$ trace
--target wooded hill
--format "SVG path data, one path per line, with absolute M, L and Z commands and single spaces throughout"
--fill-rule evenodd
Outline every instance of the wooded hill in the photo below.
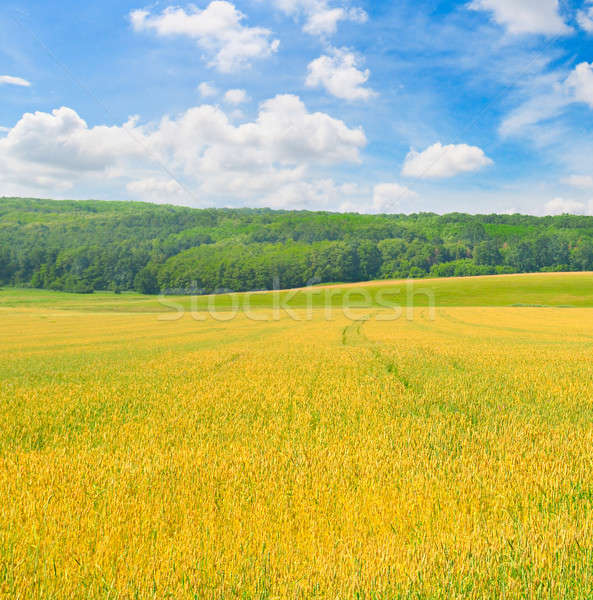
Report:
M 593 270 L 593 217 L 568 215 L 544 217 L 517 215 L 418 214 L 406 215 L 369 215 L 259 209 L 199 209 L 146 203 L 99 201 L 59 201 L 0 197 L 0 284 L 77 292 L 137 290 L 146 293 L 216 292 L 273 289 L 275 281 L 283 288 L 303 286 L 310 283 L 349 282 L 388 278 L 465 276 L 501 273 Z

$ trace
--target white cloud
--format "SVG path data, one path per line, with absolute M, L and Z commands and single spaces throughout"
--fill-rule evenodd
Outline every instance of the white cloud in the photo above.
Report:
M 587 210 L 585 204 L 577 201 L 563 199 L 565 198 L 558 197 L 545 204 L 544 209 L 545 215 L 577 214 L 585 214 Z
M 530 134 L 534 139 L 545 142 L 554 141 L 554 132 L 549 125 L 544 129 L 536 125 L 559 116 L 572 104 L 580 102 L 587 104 L 593 109 L 593 63 L 584 62 L 577 65 L 570 73 L 555 71 L 537 76 L 524 84 L 524 94 L 528 98 L 502 120 L 499 132 L 504 136 L 509 135 Z
M 154 177 L 147 178 L 133 181 L 126 185 L 126 189 L 133 194 L 138 195 L 143 198 L 149 198 L 152 200 L 162 198 L 170 198 L 171 196 L 184 195 L 184 190 L 178 182 L 172 179 L 161 179 Z
M 342 121 L 322 112 L 311 113 L 297 96 L 279 95 L 263 103 L 255 120 L 234 125 L 222 108 L 206 104 L 194 107 L 175 117 L 165 116 L 156 124 L 140 125 L 136 117 L 120 126 L 89 126 L 73 109 L 63 107 L 48 113 L 27 113 L 0 140 L 0 183 L 4 189 L 27 191 L 33 189 L 44 190 L 50 195 L 54 190 L 70 188 L 90 182 L 94 190 L 109 182 L 150 200 L 156 194 L 180 196 L 179 181 L 202 202 L 214 203 L 219 200 L 257 203 L 277 190 L 285 198 L 295 198 L 295 190 L 307 189 L 303 184 L 315 186 L 316 171 L 327 165 L 358 162 L 360 150 L 367 144 L 363 129 L 349 127 Z M 307 194 L 309 198 L 320 197 L 318 192 Z
M 584 102 L 593 108 L 593 63 L 584 62 L 579 64 L 578 64 L 566 80 L 566 85 L 573 92 L 575 101 Z
M 23 78 L 5 75 L 0 75 L 0 85 L 11 85 L 23 87 L 30 87 L 31 83 Z
M 282 162 L 359 162 L 359 149 L 366 145 L 366 138 L 362 128 L 350 129 L 340 120 L 335 119 L 324 113 L 308 113 L 304 104 L 298 97 L 291 95 L 280 95 L 263 103 L 256 123 L 243 125 L 239 128 L 249 140 L 253 139 L 264 153 L 272 159 Z
M 215 96 L 218 94 L 218 90 L 212 85 L 206 82 L 202 82 L 197 87 L 198 91 L 202 97 L 207 98 Z
M 401 201 L 408 201 L 417 199 L 419 194 L 402 185 L 395 183 L 382 183 L 375 186 L 373 192 L 373 203 L 371 212 L 376 213 L 393 213 L 402 212 Z
M 593 3 L 591 0 L 587 2 L 585 7 L 577 12 L 577 21 L 580 27 L 585 31 L 589 33 L 593 33 Z
M 368 69 L 362 71 L 357 68 L 359 61 L 353 53 L 343 49 L 331 49 L 331 55 L 324 55 L 312 61 L 308 66 L 308 75 L 306 79 L 306 86 L 311 87 L 323 86 L 331 94 L 339 98 L 350 100 L 366 100 L 377 94 L 373 90 L 363 87 L 369 79 L 370 73 Z
M 563 184 L 564 183 L 573 187 L 581 189 L 589 189 L 593 188 L 593 176 L 583 175 L 578 175 L 574 174 L 563 180 Z
M 356 8 L 345 9 L 341 8 L 336 8 L 332 9 L 322 9 L 309 15 L 306 23 L 303 28 L 305 32 L 312 35 L 321 36 L 334 35 L 337 30 L 337 26 L 340 21 L 349 21 L 357 23 L 362 23 L 366 22 L 368 18 L 366 13 L 362 9 Z
M 37 165 L 47 168 L 58 170 L 102 171 L 115 164 L 118 153 L 122 153 L 128 156 L 142 153 L 129 135 L 135 126 L 135 120 L 131 119 L 121 127 L 113 127 L 101 126 L 89 128 L 76 112 L 69 108 L 54 109 L 51 114 L 42 112 L 26 113 L 0 142 L 0 155 L 11 161 L 18 161 L 32 166 Z
M 244 103 L 248 100 L 248 97 L 246 91 L 242 89 L 231 89 L 226 92 L 224 96 L 224 102 L 231 104 L 236 105 Z
M 559 12 L 559 0 L 473 0 L 467 5 L 469 9 L 489 11 L 496 22 L 507 29 L 512 34 L 529 34 L 562 35 L 570 33 L 574 30 L 567 26 Z
M 320 179 L 312 181 L 298 181 L 287 183 L 275 189 L 262 198 L 259 204 L 270 208 L 281 209 L 293 208 L 291 209 L 317 210 L 334 207 L 341 197 L 341 187 L 336 185 L 332 179 Z
M 161 36 L 184 36 L 192 38 L 211 58 L 209 64 L 223 72 L 230 72 L 246 65 L 253 59 L 268 57 L 278 49 L 279 40 L 270 41 L 271 31 L 260 27 L 249 27 L 242 24 L 245 17 L 232 3 L 224 0 L 214 0 L 203 10 L 191 6 L 187 12 L 181 7 L 168 7 L 161 14 L 153 15 L 148 10 L 135 10 L 130 13 L 130 20 L 135 31 L 152 31 Z
M 355 195 L 359 192 L 359 188 L 358 184 L 349 182 L 351 183 L 346 183 L 342 184 L 339 188 L 340 193 L 347 196 L 351 196 Z
M 305 20 L 303 27 L 303 31 L 309 34 L 324 37 L 332 35 L 336 33 L 339 21 L 349 21 L 359 23 L 363 23 L 367 21 L 368 17 L 365 11 L 357 7 L 345 7 L 341 6 L 333 7 L 329 0 L 272 0 L 276 7 L 286 14 L 293 16 L 302 16 Z
M 459 174 L 476 171 L 493 163 L 493 161 L 485 155 L 482 149 L 464 144 L 443 146 L 441 143 L 437 143 L 420 153 L 411 149 L 406 158 L 401 172 L 405 176 L 419 178 L 443 178 L 452 177 Z
M 533 83 L 531 91 L 532 95 L 522 104 L 508 114 L 503 120 L 499 129 L 501 135 L 506 136 L 517 135 L 532 130 L 534 125 L 558 116 L 571 100 L 564 84 L 556 80 L 556 73 L 546 77 L 541 77 L 539 83 Z

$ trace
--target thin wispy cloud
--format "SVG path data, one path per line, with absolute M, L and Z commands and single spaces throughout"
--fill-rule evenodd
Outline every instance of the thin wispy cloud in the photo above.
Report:
M 0 75 L 0 85 L 8 85 L 22 87 L 28 87 L 32 86 L 30 82 L 20 77 L 11 76 L 7 75 Z

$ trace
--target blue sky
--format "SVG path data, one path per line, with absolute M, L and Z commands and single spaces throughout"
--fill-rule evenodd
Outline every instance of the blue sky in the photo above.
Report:
M 7 1 L 0 16 L 0 194 L 63 198 L 131 199 L 199 206 L 261 206 L 366 212 L 467 212 L 592 213 L 593 201 L 593 2 L 545 0 L 398 1 L 314 0 L 199 1 L 192 4 L 150 3 L 104 0 L 100 3 Z

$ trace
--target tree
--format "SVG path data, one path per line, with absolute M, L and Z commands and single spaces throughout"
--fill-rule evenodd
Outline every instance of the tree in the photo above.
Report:
M 579 242 L 577 246 L 573 248 L 570 254 L 570 262 L 572 269 L 580 271 L 588 271 L 593 270 L 593 242 L 587 238 Z
M 134 287 L 138 292 L 151 295 L 154 294 L 158 294 L 160 290 L 156 274 L 153 268 L 146 266 L 139 271 L 134 280 Z
M 480 265 L 488 265 L 493 266 L 501 264 L 502 258 L 497 242 L 494 240 L 487 240 L 477 244 L 474 248 L 473 255 L 475 264 Z
M 510 248 L 507 258 L 508 264 L 512 266 L 517 272 L 532 272 L 537 270 L 535 257 L 534 244 L 528 241 L 523 241 Z
M 466 225 L 461 235 L 461 238 L 471 243 L 471 244 L 475 244 L 483 240 L 487 237 L 485 229 L 482 223 L 476 221 L 472 221 Z
M 406 243 L 401 239 L 386 239 L 378 242 L 378 249 L 380 253 L 381 264 L 380 271 L 380 275 L 384 278 L 395 277 L 401 268 L 401 262 L 406 250 Z
M 358 245 L 358 251 L 360 275 L 360 280 L 371 280 L 376 278 L 379 274 L 381 263 L 381 255 L 376 243 L 370 240 L 362 240 Z

